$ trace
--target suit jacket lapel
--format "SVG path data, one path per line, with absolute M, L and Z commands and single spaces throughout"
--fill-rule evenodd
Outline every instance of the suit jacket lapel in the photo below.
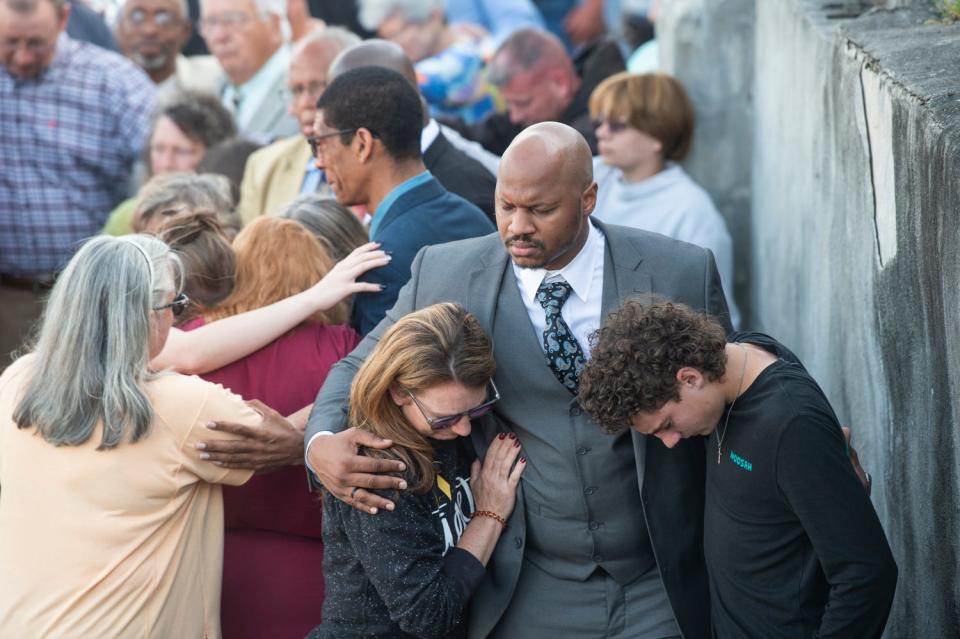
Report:
M 604 272 L 604 288 L 602 302 L 601 325 L 609 313 L 615 310 L 627 299 L 633 296 L 653 293 L 652 276 L 640 250 L 630 239 L 622 236 L 598 221 L 594 221 L 595 225 L 603 231 L 606 238 Z M 637 476 L 639 488 L 643 495 L 644 479 L 646 468 L 647 437 L 632 431 L 631 435 L 637 466 Z

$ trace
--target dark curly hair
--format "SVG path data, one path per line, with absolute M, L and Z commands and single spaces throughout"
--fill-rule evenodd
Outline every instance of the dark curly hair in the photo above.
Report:
M 683 367 L 696 367 L 710 382 L 721 378 L 725 371 L 726 332 L 717 321 L 684 305 L 654 298 L 642 299 L 630 299 L 619 309 L 611 313 L 602 327 L 591 336 L 591 356 L 581 373 L 578 398 L 581 406 L 591 414 L 605 432 L 617 435 L 631 426 L 630 419 L 638 413 L 656 411 L 669 401 L 680 399 L 676 372 Z

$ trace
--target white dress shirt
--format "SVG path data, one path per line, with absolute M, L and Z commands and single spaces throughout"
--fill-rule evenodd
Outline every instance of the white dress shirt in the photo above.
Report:
M 582 348 L 585 358 L 590 358 L 589 335 L 600 327 L 602 307 L 605 238 L 602 232 L 588 221 L 588 237 L 583 247 L 571 262 L 555 272 L 544 269 L 522 268 L 511 262 L 519 290 L 534 329 L 536 338 L 542 347 L 546 318 L 545 310 L 536 299 L 537 290 L 543 281 L 565 280 L 573 290 L 561 309 L 561 315 Z

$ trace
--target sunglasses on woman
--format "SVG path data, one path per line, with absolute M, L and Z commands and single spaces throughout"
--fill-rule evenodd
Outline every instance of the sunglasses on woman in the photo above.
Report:
M 405 391 L 412 399 L 420 411 L 430 428 L 435 431 L 451 428 L 465 416 L 471 419 L 476 419 L 490 412 L 493 406 L 500 398 L 499 393 L 492 379 L 490 379 L 489 384 L 493 393 L 493 397 L 475 407 L 463 412 L 453 415 L 438 417 L 430 417 L 415 396 L 408 390 Z
M 180 316 L 189 304 L 191 300 L 184 294 L 180 292 L 170 303 L 153 308 L 154 311 L 161 311 L 170 308 L 174 316 L 176 317 Z

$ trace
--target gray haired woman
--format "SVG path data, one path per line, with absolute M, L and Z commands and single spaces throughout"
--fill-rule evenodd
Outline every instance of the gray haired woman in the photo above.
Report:
M 163 242 L 146 236 L 100 237 L 88 241 L 74 256 L 51 291 L 34 350 L 11 365 L 0 378 L 0 602 L 0 625 L 5 636 L 105 636 L 218 637 L 223 527 L 223 506 L 219 483 L 242 484 L 252 471 L 226 469 L 197 458 L 195 442 L 233 437 L 204 427 L 209 421 L 226 420 L 259 427 L 262 417 L 221 387 L 196 378 L 150 370 L 149 362 L 162 350 L 174 318 L 190 302 L 180 293 L 181 275 L 177 259 Z

